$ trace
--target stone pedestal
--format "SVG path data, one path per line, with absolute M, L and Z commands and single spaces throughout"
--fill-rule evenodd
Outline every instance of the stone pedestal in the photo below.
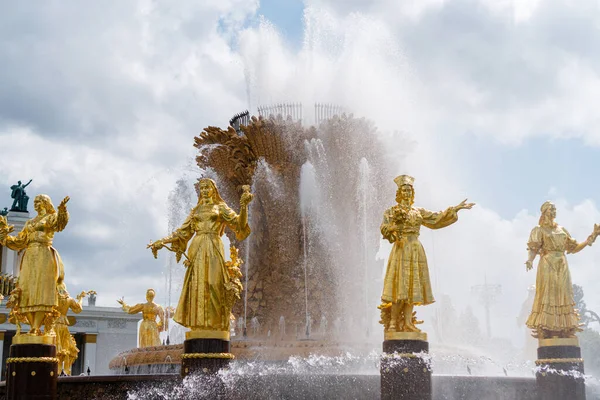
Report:
M 218 372 L 221 368 L 226 368 L 234 357 L 230 352 L 230 344 L 228 332 L 205 332 L 191 331 L 186 333 L 186 339 L 184 342 L 184 350 L 181 359 L 181 375 L 184 377 L 190 374 L 196 374 L 200 373 L 211 374 Z
M 426 333 L 397 332 L 399 333 L 386 333 L 383 345 L 383 353 L 381 361 L 381 400 L 432 400 L 431 372 L 430 365 L 423 355 L 428 352 L 428 345 Z
M 11 345 L 9 357 L 7 360 L 7 374 L 6 378 L 7 386 L 7 400 L 14 400 L 37 399 L 52 400 L 57 399 L 58 360 L 56 357 L 56 347 L 49 338 L 33 338 L 34 340 L 13 340 L 18 343 Z M 28 339 L 28 336 L 23 335 L 24 339 Z
M 577 338 L 573 338 L 561 339 L 556 338 L 552 339 L 539 339 L 536 379 L 538 390 L 538 398 L 541 400 L 557 400 L 561 399 L 582 400 L 586 398 L 585 392 L 584 367 L 583 359 L 581 357 L 581 352 Z

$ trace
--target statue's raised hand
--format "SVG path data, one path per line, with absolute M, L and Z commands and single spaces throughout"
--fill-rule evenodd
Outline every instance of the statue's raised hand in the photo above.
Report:
M 464 209 L 470 209 L 476 204 L 474 203 L 467 203 L 467 199 L 464 199 L 463 201 L 453 208 L 457 211 Z
M 65 211 L 66 209 L 66 205 L 70 199 L 69 195 L 68 197 L 67 195 L 61 202 L 58 207 L 59 210 L 61 211 Z
M 244 185 L 243 187 L 242 185 L 243 192 L 240 199 L 240 205 L 243 207 L 247 206 L 253 199 L 253 195 L 250 191 L 250 186 L 246 185 Z
M 592 234 L 588 237 L 587 242 L 587 243 L 590 247 L 595 241 L 600 234 L 600 224 L 595 224 L 594 227 Z

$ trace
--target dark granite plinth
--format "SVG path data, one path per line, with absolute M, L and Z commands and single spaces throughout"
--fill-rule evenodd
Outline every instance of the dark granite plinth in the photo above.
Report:
M 10 348 L 9 358 L 7 360 L 7 400 L 14 400 L 29 399 L 34 400 L 43 400 L 57 399 L 58 360 L 56 358 L 56 347 L 53 345 L 39 344 L 13 344 Z
M 414 353 L 428 352 L 428 342 L 421 340 L 387 340 L 383 342 L 383 353 L 381 361 L 381 400 L 393 399 L 398 400 L 431 400 L 432 396 L 431 371 L 427 361 Z
M 545 346 L 538 348 L 538 354 L 536 380 L 538 388 L 538 398 L 541 400 L 562 400 L 566 399 L 575 400 L 586 400 L 584 373 L 584 368 L 583 359 L 581 359 L 581 352 L 579 346 Z
M 227 367 L 232 358 L 230 351 L 230 342 L 226 340 L 216 339 L 189 339 L 184 341 L 184 350 L 182 355 L 181 372 L 181 376 L 184 377 L 190 374 L 205 373 L 211 374 L 217 372 L 221 369 Z

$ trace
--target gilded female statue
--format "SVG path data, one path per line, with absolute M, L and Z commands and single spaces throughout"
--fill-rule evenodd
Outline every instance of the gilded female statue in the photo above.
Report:
M 566 253 L 572 254 L 580 251 L 587 246 L 591 246 L 600 233 L 600 225 L 595 225 L 592 234 L 583 242 L 579 243 L 573 239 L 567 230 L 555 222 L 556 208 L 552 202 L 546 201 L 541 207 L 541 215 L 538 225 L 531 232 L 528 243 L 528 259 L 526 263 L 526 269 L 531 271 L 535 257 L 540 255 L 536 280 L 536 290 L 532 310 L 526 324 L 533 332 L 533 336 L 539 339 L 545 339 L 554 337 L 561 338 L 575 337 L 575 333 L 581 330 L 579 326 L 579 316 L 575 306 L 571 278 L 566 257 Z
M 234 231 L 238 240 L 244 240 L 250 233 L 248 222 L 248 205 L 254 196 L 249 191 L 249 187 L 245 187 L 240 199 L 240 214 L 236 214 L 222 199 L 213 180 L 204 178 L 199 181 L 199 197 L 197 205 L 193 208 L 182 226 L 170 235 L 149 245 L 155 255 L 157 251 L 166 245 L 171 244 L 171 248 L 179 257 L 187 251 L 186 259 L 184 263 L 187 269 L 179 302 L 173 320 L 193 331 L 229 331 L 230 313 L 227 289 L 232 279 L 225 262 L 223 244 L 221 238 L 226 227 Z
M 125 303 L 123 299 L 117 300 L 118 303 L 122 305 L 122 310 L 130 314 L 142 313 L 143 319 L 139 329 L 139 343 L 138 347 L 142 348 L 145 347 L 159 346 L 161 344 L 159 334 L 165 326 L 164 309 L 159 305 L 154 303 L 155 293 L 154 289 L 148 289 L 146 295 L 147 302 L 130 306 Z
M 380 228 L 383 237 L 394 245 L 390 254 L 385 275 L 383 292 L 381 297 L 382 303 L 379 307 L 382 313 L 382 323 L 385 327 L 385 332 L 421 332 L 415 325 L 420 322 L 415 319 L 413 309 L 415 305 L 427 305 L 434 302 L 431 287 L 426 256 L 422 245 L 419 240 L 421 226 L 433 229 L 437 229 L 447 227 L 458 220 L 457 211 L 464 209 L 471 209 L 475 203 L 466 203 L 466 200 L 441 212 L 433 212 L 420 208 L 414 207 L 414 190 L 413 186 L 414 178 L 406 175 L 400 175 L 394 181 L 398 187 L 396 194 L 397 204 L 385 211 L 383 221 Z
M 17 286 L 18 290 L 18 305 L 19 314 L 25 317 L 31 328 L 29 332 L 30 335 L 42 336 L 41 328 L 42 324 L 50 325 L 45 317 L 58 318 L 58 312 L 57 285 L 61 283 L 64 277 L 64 270 L 62 261 L 58 253 L 52 246 L 54 234 L 63 230 L 67 225 L 69 217 L 66 207 L 69 197 L 65 197 L 56 211 L 49 196 L 41 194 L 34 198 L 34 208 L 37 213 L 35 217 L 26 222 L 21 232 L 14 237 L 7 234 L 12 231 L 13 227 L 8 225 L 5 217 L 0 217 L 0 244 L 14 251 L 24 250 L 21 262 Z
M 86 291 L 82 291 L 74 300 L 69 294 L 63 281 L 58 287 L 58 311 L 61 315 L 56 322 L 54 328 L 56 336 L 57 357 L 59 360 L 59 364 L 66 375 L 71 375 L 71 368 L 78 356 L 79 350 L 73 337 L 68 329 L 69 323 L 67 316 L 69 309 L 75 313 L 81 313 L 82 309 L 82 303 L 83 299 L 86 295 Z

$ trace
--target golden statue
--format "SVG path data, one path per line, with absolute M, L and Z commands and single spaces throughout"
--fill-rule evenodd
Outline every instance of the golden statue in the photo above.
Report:
M 242 273 L 240 267 L 243 262 L 243 260 L 238 257 L 238 249 L 232 245 L 230 247 L 230 261 L 225 262 L 229 278 L 229 280 L 225 285 L 225 289 L 226 295 L 224 304 L 225 310 L 232 310 L 235 302 L 241 298 L 241 294 L 243 291 L 243 286 L 240 279 L 242 277 Z M 233 313 L 230 313 L 230 323 L 235 322 L 235 317 Z
M 58 287 L 58 310 L 61 314 L 54 326 L 54 330 L 56 335 L 57 357 L 59 360 L 59 364 L 66 375 L 71 375 L 71 368 L 78 356 L 79 351 L 74 338 L 70 333 L 68 328 L 69 322 L 67 318 L 67 314 L 70 308 L 75 313 L 80 313 L 82 310 L 82 302 L 87 293 L 83 290 L 74 300 L 69 294 L 63 281 Z
M 430 281 L 427 260 L 423 247 L 418 239 L 421 225 L 431 229 L 437 229 L 447 227 L 458 220 L 457 211 L 464 209 L 471 209 L 475 203 L 468 203 L 464 200 L 456 206 L 441 212 L 433 212 L 413 206 L 414 200 L 413 178 L 406 175 L 400 175 L 394 181 L 398 187 L 396 194 L 397 204 L 385 211 L 380 229 L 382 234 L 393 246 L 388 262 L 381 299 L 383 303 L 378 307 L 381 311 L 381 319 L 380 323 L 384 325 L 386 334 L 394 332 L 422 332 L 415 326 L 423 321 L 416 320 L 416 313 L 412 311 L 415 305 L 426 305 L 434 302 Z
M 154 289 L 148 289 L 146 295 L 147 302 L 130 306 L 125 303 L 123 299 L 116 300 L 121 305 L 124 312 L 131 314 L 142 312 L 143 318 L 139 331 L 139 348 L 157 346 L 161 345 L 159 334 L 165 327 L 164 309 L 159 305 L 154 303 L 155 293 Z M 159 321 L 157 322 L 157 317 Z
M 575 333 L 581 330 L 579 324 L 580 319 L 575 304 L 570 274 L 565 253 L 574 254 L 593 244 L 600 232 L 600 226 L 595 224 L 592 234 L 583 242 L 579 243 L 571 237 L 567 230 L 555 222 L 556 206 L 548 200 L 541 207 L 541 216 L 538 224 L 531 232 L 528 243 L 528 259 L 526 263 L 526 270 L 532 270 L 535 256 L 540 255 L 536 280 L 535 296 L 531 313 L 525 324 L 533 331 L 533 336 L 539 339 L 560 338 L 570 338 L 575 337 Z
M 57 286 L 64 280 L 64 270 L 62 261 L 58 253 L 52 246 L 52 241 L 55 233 L 63 230 L 67 225 L 69 217 L 66 207 L 69 197 L 65 197 L 56 211 L 49 196 L 41 194 L 34 198 L 34 208 L 37 213 L 35 217 L 26 222 L 22 231 L 16 236 L 7 235 L 13 230 L 13 226 L 9 226 L 5 217 L 0 217 L 0 244 L 14 251 L 24 250 L 20 266 L 20 271 L 16 288 L 11 295 L 12 315 L 19 321 L 26 321 L 31 327 L 28 335 L 41 336 L 51 336 L 53 323 L 60 315 L 57 310 L 58 305 Z M 46 327 L 43 334 L 41 330 L 43 323 Z
M 198 202 L 180 228 L 167 237 L 148 245 L 156 258 L 158 250 L 164 247 L 176 253 L 177 262 L 183 254 L 187 259 L 183 262 L 187 269 L 179 302 L 173 320 L 192 330 L 186 334 L 186 338 L 209 337 L 229 339 L 230 316 L 231 312 L 228 296 L 229 289 L 236 290 L 232 285 L 232 278 L 225 261 L 223 244 L 221 238 L 226 226 L 234 231 L 238 240 L 244 240 L 250 233 L 248 222 L 248 205 L 253 197 L 248 186 L 244 186 L 240 201 L 240 214 L 236 214 L 222 199 L 213 180 L 204 178 L 199 181 L 199 197 Z M 171 243 L 171 248 L 167 247 Z

